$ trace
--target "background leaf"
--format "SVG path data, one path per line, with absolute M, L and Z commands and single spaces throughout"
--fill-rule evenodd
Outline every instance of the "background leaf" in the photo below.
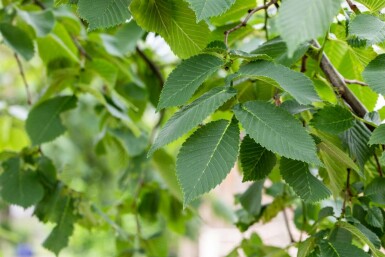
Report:
M 10 47 L 18 54 L 22 56 L 25 60 L 29 60 L 33 57 L 34 53 L 34 49 L 32 40 L 26 32 L 18 27 L 5 23 L 0 23 L 0 31 L 3 37 L 4 42 Z
M 367 45 L 370 45 L 383 42 L 385 39 L 385 23 L 376 17 L 371 15 L 365 14 L 360 14 L 349 23 L 349 33 L 367 42 Z
M 225 0 L 221 1 L 213 0 L 187 0 L 191 7 L 191 9 L 193 9 L 195 13 L 197 18 L 197 22 L 215 16 L 217 16 L 223 13 L 227 10 L 234 4 L 235 0 Z
M 385 95 L 385 87 L 383 83 L 385 79 L 385 54 L 380 54 L 373 60 L 369 63 L 363 72 L 362 75 L 366 83 L 377 93 Z
M 369 144 L 373 145 L 374 144 L 385 144 L 385 124 L 382 124 L 374 130 L 370 138 L 369 143 Z

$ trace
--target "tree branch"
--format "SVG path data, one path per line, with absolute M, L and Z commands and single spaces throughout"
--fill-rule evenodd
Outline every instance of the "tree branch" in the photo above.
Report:
M 365 84 L 367 83 L 361 81 L 355 80 L 344 79 L 344 82 L 347 84 L 355 84 L 363 86 L 368 86 L 368 84 Z
M 244 20 L 236 26 L 224 32 L 225 36 L 224 41 L 227 49 L 229 48 L 228 45 L 228 38 L 230 34 L 241 28 L 246 26 L 247 22 L 249 21 L 252 16 L 252 15 L 261 10 L 269 8 L 271 5 L 275 5 L 276 4 L 278 0 L 271 0 L 271 1 L 263 5 L 250 10 L 249 10 L 248 14 Z
M 25 88 L 27 96 L 27 101 L 28 105 L 32 105 L 32 98 L 28 82 L 27 82 L 23 67 L 20 59 L 17 53 L 14 53 L 14 56 L 17 62 L 19 70 L 19 72 L 22 78 Z
M 356 4 L 355 4 L 350 0 L 346 0 L 346 1 L 349 6 L 351 10 L 357 14 L 361 13 L 359 9 Z
M 285 225 L 290 239 L 290 243 L 294 243 L 296 242 L 291 231 L 291 230 L 288 217 L 287 214 L 286 209 L 285 207 L 282 211 L 284 218 Z
M 326 55 L 326 54 L 322 53 L 322 57 L 321 59 L 320 66 L 326 77 L 332 85 L 333 87 L 337 88 L 339 93 L 346 103 L 351 107 L 355 114 L 362 118 L 363 118 L 368 111 L 366 108 L 358 99 L 346 85 L 345 79 L 341 75 L 332 64 Z M 312 45 L 318 48 L 320 48 L 319 42 L 312 40 Z M 312 56 L 316 61 L 318 56 L 313 54 Z
M 377 156 L 375 152 L 374 155 L 374 156 L 376 163 L 377 167 L 377 171 L 378 171 L 380 177 L 383 177 L 383 172 L 381 166 L 381 165 Z

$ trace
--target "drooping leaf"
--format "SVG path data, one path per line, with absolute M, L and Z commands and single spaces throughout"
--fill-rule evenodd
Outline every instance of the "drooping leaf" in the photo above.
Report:
M 177 176 L 181 185 L 183 193 L 185 205 L 201 195 L 209 191 L 219 184 L 227 175 L 233 167 L 238 155 L 240 138 L 238 125 L 235 121 L 230 122 L 223 120 L 210 123 L 199 129 L 189 138 L 186 141 L 181 148 L 177 158 Z
M 202 21 L 196 24 L 196 18 L 194 12 L 188 7 L 188 3 L 183 1 L 167 0 L 155 0 L 151 1 L 143 0 L 133 0 L 130 6 L 130 9 L 135 20 L 143 29 L 160 34 L 164 38 L 171 48 L 173 52 L 181 58 L 185 59 L 197 54 L 206 47 L 209 39 L 210 31 L 206 23 Z
M 337 105 L 338 106 L 326 106 L 318 111 L 314 116 L 310 124 L 317 129 L 324 131 L 329 133 L 336 134 L 340 133 L 350 128 L 354 125 L 354 118 L 350 111 L 342 107 Z
M 310 173 L 308 164 L 300 161 L 292 160 L 286 158 L 282 158 L 280 162 L 280 172 L 282 177 L 289 186 L 292 187 L 295 192 L 300 198 L 306 202 L 311 203 L 317 202 L 327 198 L 332 194 L 325 185 Z
M 252 215 L 255 216 L 259 214 L 261 210 L 262 191 L 264 183 L 264 180 L 260 180 L 255 182 L 240 196 L 239 200 L 243 208 Z
M 241 144 L 240 151 L 240 161 L 243 173 L 243 182 L 248 181 L 253 181 L 262 179 L 266 178 L 276 164 L 276 158 L 275 154 L 268 150 L 263 147 L 254 141 L 250 136 L 246 136 L 243 140 Z
M 372 15 L 364 14 L 360 14 L 349 23 L 349 33 L 355 36 L 359 39 L 367 41 L 367 45 L 371 45 L 383 42 L 385 39 L 385 23 L 376 17 Z
M 285 157 L 310 163 L 321 165 L 316 153 L 315 143 L 298 120 L 297 120 L 287 112 L 268 103 L 260 101 L 251 101 L 243 104 L 236 105 L 233 110 L 237 118 L 250 136 L 252 138 L 258 143 L 270 151 L 275 152 Z
M 312 81 L 307 77 L 301 73 L 293 71 L 286 67 L 282 65 L 266 61 L 256 61 L 243 66 L 240 68 L 239 73 L 241 75 L 252 76 L 262 80 L 269 79 L 271 84 L 271 79 L 277 83 L 275 85 L 281 88 L 290 94 L 298 103 L 306 105 L 320 100 L 314 88 Z
M 382 0 L 357 0 L 357 2 L 361 3 L 367 7 L 367 8 L 373 12 L 375 12 L 379 11 L 385 7 L 385 2 Z
M 4 42 L 18 54 L 22 56 L 25 60 L 29 60 L 33 57 L 34 53 L 34 49 L 32 40 L 26 32 L 18 27 L 12 25 L 7 23 L 0 23 L 0 31 L 3 38 Z
M 61 97 L 56 97 L 43 102 L 33 108 L 30 112 L 26 121 L 26 129 L 31 140 L 34 145 L 38 145 L 52 140 L 64 133 L 66 129 L 62 123 L 60 116 L 61 113 L 67 111 L 76 107 L 77 99 L 73 96 L 59 96 Z
M 309 237 L 304 241 L 300 242 L 299 246 L 298 247 L 298 253 L 297 257 L 308 257 L 309 255 L 313 250 L 315 246 L 315 238 L 313 237 Z
M 369 63 L 362 74 L 363 77 L 366 83 L 376 92 L 380 94 L 385 95 L 385 86 L 383 82 L 385 78 L 385 54 L 380 54 L 373 60 Z
M 45 35 L 49 33 L 53 29 L 55 22 L 55 18 L 52 12 L 53 11 L 47 10 L 35 12 L 28 12 L 19 10 L 18 15 L 27 23 L 35 29 L 36 35 L 40 37 Z
M 157 109 L 160 110 L 166 107 L 181 105 L 191 98 L 191 97 L 198 88 L 208 77 L 216 72 L 225 63 L 220 58 L 207 54 L 202 54 L 190 58 L 182 62 L 169 76 L 166 81 L 162 91 Z
M 369 129 L 361 122 L 355 122 L 353 127 L 345 131 L 341 136 L 344 143 L 348 149 L 349 153 L 353 160 L 356 159 L 361 169 L 362 171 L 366 162 L 372 154 L 373 150 L 368 144 L 371 133 Z
M 89 30 L 93 30 L 101 28 L 106 28 L 121 24 L 131 18 L 131 15 L 128 8 L 132 0 L 79 0 L 78 5 L 78 11 L 79 15 L 89 23 Z
M 278 27 L 282 37 L 287 43 L 289 52 L 289 56 L 291 56 L 300 44 L 312 39 L 315 39 L 321 36 L 325 35 L 334 16 L 337 15 L 340 8 L 341 0 L 335 0 L 312 1 L 292 0 L 288 0 L 283 2 L 279 10 L 278 23 Z
M 318 216 L 318 221 L 320 221 L 325 218 L 331 216 L 335 215 L 334 214 L 334 212 L 333 207 L 328 206 L 323 208 L 322 208 L 319 213 Z
M 384 257 L 385 255 L 379 251 L 371 241 L 361 230 L 354 226 L 350 224 L 345 222 L 339 221 L 336 225 L 340 227 L 349 231 L 350 232 L 357 238 L 362 242 L 368 245 L 374 257 Z
M 236 91 L 233 89 L 227 89 L 218 87 L 211 90 L 199 98 L 189 105 L 185 106 L 171 117 L 164 126 L 159 133 L 149 152 L 149 156 L 156 150 L 165 145 L 177 139 L 195 127 L 204 120 L 208 116 L 236 94 Z
M 374 130 L 370 138 L 369 143 L 370 145 L 377 144 L 385 144 L 385 125 L 383 124 L 382 124 Z
M 191 7 L 194 11 L 196 15 L 197 19 L 197 22 L 215 16 L 217 16 L 223 13 L 227 10 L 234 4 L 235 0 L 226 0 L 222 1 L 212 0 L 187 0 Z
M 1 190 L 0 194 L 3 200 L 11 204 L 19 205 L 25 208 L 29 207 L 39 202 L 43 198 L 44 192 L 43 186 L 40 183 L 37 175 L 34 171 L 30 170 L 25 170 L 21 169 L 20 160 L 19 158 L 12 158 L 4 162 L 2 166 L 4 170 L 0 177 L 0 186 Z

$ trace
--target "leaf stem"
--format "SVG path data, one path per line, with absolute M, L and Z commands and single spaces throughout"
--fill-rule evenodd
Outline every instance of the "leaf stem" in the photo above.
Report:
M 288 217 L 286 210 L 286 208 L 283 208 L 282 212 L 283 214 L 285 225 L 290 239 L 290 243 L 294 243 L 297 241 L 295 241 L 292 233 L 291 230 Z
M 261 6 L 255 8 L 248 11 L 248 14 L 244 20 L 240 23 L 234 27 L 224 32 L 225 36 L 224 38 L 224 42 L 226 46 L 227 49 L 229 49 L 228 42 L 228 38 L 230 34 L 243 27 L 245 27 L 252 16 L 252 15 L 261 10 L 265 10 L 269 8 L 271 5 L 275 5 L 276 4 L 278 0 L 271 0 L 271 1 Z
M 17 62 L 19 70 L 19 72 L 22 78 L 25 88 L 27 97 L 27 101 L 28 105 L 32 105 L 32 98 L 29 85 L 27 81 L 23 67 L 23 66 L 19 57 L 17 53 L 14 53 L 14 56 Z
M 341 217 L 343 217 L 345 216 L 346 208 L 346 203 L 348 199 L 351 195 L 350 184 L 350 175 L 351 171 L 349 167 L 347 170 L 347 173 L 346 186 L 344 199 L 341 211 Z
M 374 154 L 374 156 L 376 163 L 378 172 L 380 177 L 383 177 L 383 173 L 381 165 L 377 156 L 375 152 Z
M 355 84 L 363 86 L 368 86 L 368 84 L 365 84 L 367 83 L 361 81 L 355 80 L 344 79 L 345 83 L 348 84 Z

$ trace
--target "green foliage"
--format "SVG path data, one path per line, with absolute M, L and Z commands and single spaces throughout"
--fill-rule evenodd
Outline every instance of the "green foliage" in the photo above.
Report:
M 311 203 L 317 202 L 324 199 L 328 198 L 331 194 L 325 185 L 310 173 L 308 164 L 299 161 L 282 158 L 280 162 L 280 172 L 282 176 L 286 183 L 292 187 L 295 192 L 300 198 L 306 202 Z
M 135 20 L 140 26 L 146 30 L 158 33 L 168 42 L 173 52 L 181 58 L 185 59 L 199 53 L 207 45 L 210 32 L 207 25 L 203 21 L 196 23 L 196 18 L 193 11 L 189 8 L 187 3 L 183 1 L 169 0 L 156 0 L 152 1 L 140 0 L 132 0 L 130 7 L 130 9 Z
M 377 44 L 375 43 L 380 43 L 385 40 L 385 23 L 376 17 L 371 15 L 366 14 L 362 14 L 357 16 L 349 25 L 349 33 L 357 37 L 362 40 L 366 41 L 368 45 Z
M 190 137 L 186 141 L 181 148 L 177 158 L 177 175 L 183 191 L 184 200 L 184 206 L 199 196 L 209 191 L 219 184 L 227 175 L 234 165 L 238 155 L 239 147 L 239 130 L 238 125 L 235 121 L 230 122 L 223 120 L 210 123 L 199 129 Z
M 223 13 L 227 10 L 234 4 L 235 0 L 226 0 L 222 1 L 208 0 L 187 0 L 195 13 L 197 18 L 197 22 L 215 16 L 217 16 Z
M 259 101 L 252 101 L 244 104 L 235 106 L 234 111 L 237 118 L 250 136 L 252 138 L 258 143 L 267 149 L 283 156 L 289 158 L 319 165 L 320 162 L 317 156 L 314 142 L 312 139 L 298 121 L 287 112 L 270 104 Z
M 372 12 L 376 12 L 379 11 L 385 7 L 385 3 L 381 0 L 357 0 L 357 2 L 361 3 L 371 10 Z
M 52 140 L 64 133 L 66 129 L 62 123 L 60 117 L 60 113 L 67 111 L 76 107 L 77 99 L 73 96 L 63 96 L 59 97 L 56 97 L 41 103 L 33 108 L 29 114 L 26 123 L 26 129 L 31 140 L 34 145 L 38 145 Z
M 370 138 L 369 143 L 370 144 L 385 144 L 385 125 L 380 125 L 380 126 L 376 128 L 373 132 L 373 133 Z
M 6 23 L 0 23 L 0 31 L 4 41 L 10 47 L 18 54 L 22 56 L 25 60 L 30 60 L 34 55 L 34 50 L 33 43 L 31 39 L 27 33 L 23 30 L 10 24 Z
M 351 112 L 344 108 L 340 106 L 326 106 L 317 112 L 313 117 L 311 125 L 318 129 L 330 133 L 334 134 L 338 134 L 352 127 L 354 123 L 354 118 L 351 113 Z
M 383 85 L 382 82 L 385 77 L 385 73 L 383 69 L 383 68 L 385 64 L 385 54 L 380 54 L 382 55 L 379 55 L 367 65 L 362 75 L 364 78 L 366 83 L 376 92 L 381 94 L 385 94 L 385 90 Z

